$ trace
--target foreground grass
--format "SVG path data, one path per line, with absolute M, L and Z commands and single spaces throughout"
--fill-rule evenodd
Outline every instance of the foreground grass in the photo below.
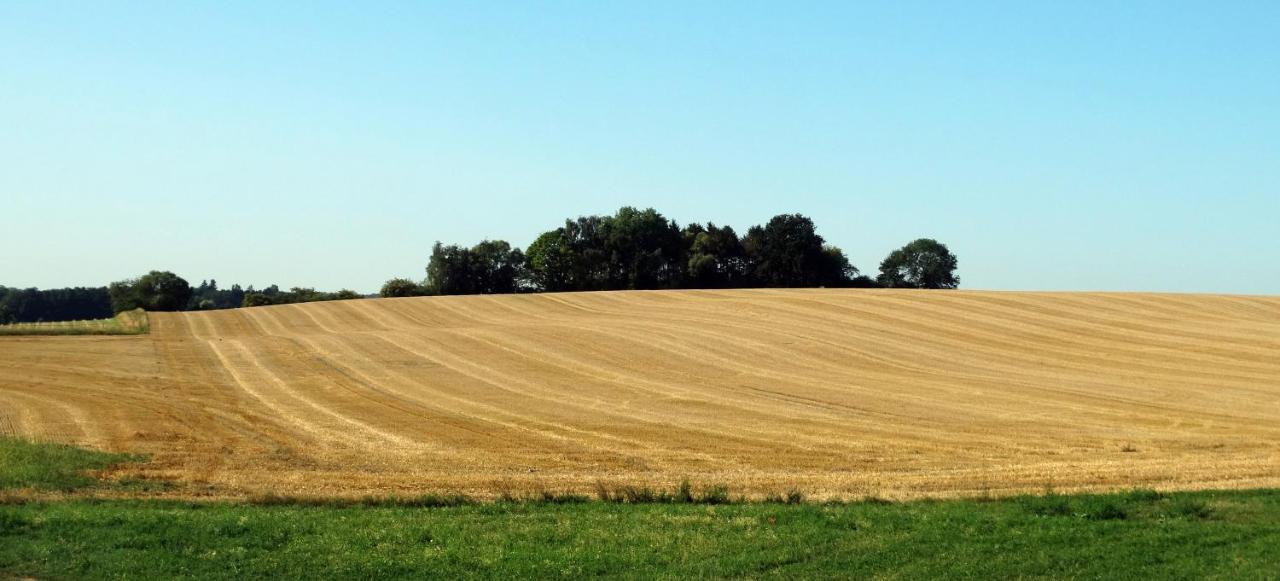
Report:
M 25 323 L 14 323 L 0 326 L 0 336 L 43 335 L 125 335 L 144 334 L 149 332 L 149 322 L 145 310 L 137 310 L 121 312 L 111 319 Z
M 152 501 L 73 501 L 17 503 L 0 506 L 0 573 L 58 578 L 263 578 L 578 577 L 588 575 L 640 577 L 737 576 L 760 577 L 970 577 L 1201 578 L 1264 579 L 1280 571 L 1280 490 L 1260 491 L 1029 497 L 987 502 L 970 501 L 828 504 L 647 504 L 515 502 L 471 503 L 439 507 L 206 504 Z
M 630 488 L 599 491 L 596 497 L 551 494 L 483 503 L 459 495 L 396 499 L 311 499 L 271 496 L 244 503 L 204 503 L 152 500 L 34 500 L 20 491 L 119 491 L 122 483 L 96 481 L 91 472 L 140 458 L 0 437 L 0 503 L 0 578 L 417 578 L 428 577 L 573 578 L 585 576 L 658 577 L 752 577 L 1195 578 L 1265 579 L 1280 571 L 1280 490 L 1174 493 L 1143 491 L 1104 495 L 1044 495 L 996 500 L 806 503 L 798 491 L 753 504 L 731 499 L 723 488 L 696 489 L 685 484 L 670 491 Z
M 101 486 L 105 484 L 93 475 L 93 471 L 103 470 L 121 464 L 144 460 L 134 455 L 94 451 L 67 445 L 48 443 L 40 443 L 14 438 L 0 438 L 0 490 L 28 489 L 38 491 L 55 491 L 64 492 Z

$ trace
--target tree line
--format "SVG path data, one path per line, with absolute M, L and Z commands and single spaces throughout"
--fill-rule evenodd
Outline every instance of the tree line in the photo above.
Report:
M 784 287 L 900 288 L 949 289 L 958 287 L 957 260 L 945 245 L 927 237 L 913 241 L 887 255 L 874 278 L 858 271 L 841 249 L 826 242 L 810 218 L 799 214 L 780 214 L 740 235 L 731 227 L 694 223 L 682 227 L 655 210 L 626 207 L 609 216 L 591 215 L 566 220 L 563 226 L 544 232 L 523 250 L 503 240 L 486 240 L 469 247 L 437 242 L 432 248 L 423 282 L 400 278 L 386 281 L 379 294 L 384 297 L 648 289 Z M 355 291 L 324 292 L 298 286 L 284 291 L 275 285 L 258 290 L 252 286 L 220 288 L 215 280 L 203 281 L 196 287 L 170 271 L 152 271 L 141 276 L 98 287 L 42 290 L 0 287 L 0 323 L 107 318 L 119 312 L 139 308 L 151 311 L 205 310 L 361 298 Z
M 42 290 L 34 288 L 19 289 L 0 286 L 0 324 L 29 322 L 102 319 L 111 317 L 113 313 L 106 287 L 82 287 Z
M 866 276 L 853 266 L 841 249 L 824 241 L 810 218 L 799 214 L 781 214 L 739 236 L 732 227 L 695 223 L 682 227 L 653 209 L 623 208 L 610 216 L 585 216 L 566 220 L 563 226 L 543 233 L 523 250 L 503 240 L 485 240 L 471 247 L 437 242 L 433 247 L 422 283 L 402 278 L 388 280 L 379 293 L 385 297 L 532 292 L 703 288 L 800 287 L 957 289 L 957 259 L 943 243 L 922 237 L 894 251 L 881 262 L 877 277 Z
M 360 298 L 359 294 L 350 290 L 327 292 L 301 287 L 282 290 L 276 284 L 256 291 L 252 285 L 244 288 L 235 283 L 228 289 L 219 288 L 216 280 L 203 281 L 194 287 L 181 277 L 169 271 L 152 271 L 141 276 L 112 283 L 105 287 L 83 287 L 41 290 L 36 288 L 17 289 L 0 286 L 0 324 L 109 318 L 120 312 L 141 308 L 150 311 L 173 311 L 204 310 Z
M 288 290 L 281 290 L 276 284 L 256 291 L 252 285 L 244 289 L 235 283 L 228 289 L 219 289 L 216 280 L 204 281 L 197 287 L 191 287 L 188 282 L 172 272 L 164 271 L 152 271 L 140 277 L 112 283 L 108 288 L 113 311 L 118 312 L 138 308 L 153 311 L 207 310 L 360 298 L 357 292 L 345 289 L 335 292 L 325 292 L 306 287 L 294 287 Z

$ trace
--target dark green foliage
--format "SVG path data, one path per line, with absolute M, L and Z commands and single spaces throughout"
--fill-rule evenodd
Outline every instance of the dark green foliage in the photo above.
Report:
M 562 228 L 541 234 L 526 250 L 526 271 L 529 283 L 533 288 L 548 292 L 556 292 L 574 290 L 573 286 L 576 282 L 573 275 L 573 258 L 565 230 Z
M 265 306 L 275 304 L 273 297 L 263 293 L 253 292 L 247 292 L 242 300 L 241 307 L 248 307 Z
M 175 311 L 184 310 L 190 301 L 193 291 L 188 282 L 175 274 L 167 271 L 152 271 L 138 278 L 115 282 L 108 287 L 108 291 L 114 313 L 141 308 L 148 311 Z
M 957 267 L 957 259 L 946 246 L 932 239 L 921 238 L 911 242 L 902 248 L 894 251 L 881 263 L 878 282 L 888 288 L 953 289 L 958 287 L 959 279 L 955 274 Z
M 0 572 L 18 578 L 377 578 L 480 578 L 527 579 L 609 577 L 641 578 L 1150 579 L 1270 579 L 1280 567 L 1280 490 L 1178 493 L 1152 502 L 1125 495 L 1064 496 L 1069 504 L 1089 505 L 1095 497 L 1113 503 L 1127 514 L 1125 519 L 1097 520 L 1074 515 L 1045 516 L 1029 513 L 1020 498 L 980 503 L 966 500 L 878 503 L 784 504 L 764 503 L 723 505 L 533 501 L 478 503 L 434 496 L 401 503 L 361 500 L 338 503 L 265 502 L 249 504 L 154 501 L 73 501 L 0 504 Z M 1215 506 L 1217 519 L 1168 516 L 1165 505 L 1185 500 Z
M 54 289 L 48 290 L 7 288 L 0 285 L 0 325 L 12 323 L 92 320 L 109 319 L 116 313 L 137 309 L 152 311 L 205 310 L 318 301 L 362 298 L 354 291 L 321 292 L 311 288 L 295 288 L 283 292 L 275 284 L 260 291 L 233 285 L 228 289 L 220 289 L 215 280 L 204 281 L 193 289 L 185 280 L 170 272 L 152 271 L 142 277 L 112 283 L 109 287 Z M 515 260 L 523 263 L 523 256 L 517 256 Z
M 272 285 L 256 292 L 251 286 L 246 290 L 241 306 L 246 307 L 338 300 L 345 300 L 361 298 L 359 294 L 353 291 L 344 289 L 336 292 L 323 292 L 307 287 L 294 287 L 287 291 L 280 290 L 277 285 Z
M 397 297 L 405 297 L 422 296 L 427 294 L 425 286 L 408 279 L 400 278 L 395 278 L 387 281 L 380 289 L 379 296 L 386 298 Z
M 685 276 L 686 241 L 677 225 L 652 208 L 641 210 L 631 207 L 622 207 L 614 216 L 585 216 L 566 221 L 563 227 L 544 233 L 528 247 L 526 267 L 530 286 L 538 290 L 551 291 L 575 291 L 679 288 Z
M 652 208 L 641 210 L 629 206 L 619 209 L 614 216 L 603 221 L 601 231 L 603 238 L 607 271 L 605 287 L 611 289 L 657 289 L 678 287 L 684 274 L 684 265 L 681 259 L 685 251 L 683 238 L 677 225 Z
M 35 288 L 19 289 L 0 286 L 0 324 L 23 322 L 36 322 L 105 319 L 113 315 L 111 300 L 106 287 L 88 288 L 79 287 L 73 288 L 39 290 Z
M 777 215 L 765 225 L 750 228 L 742 243 L 747 259 L 750 277 L 759 285 L 769 287 L 795 287 L 844 286 L 857 272 L 838 248 L 827 246 L 823 238 L 817 234 L 812 220 L 799 214 Z
M 485 240 L 470 248 L 452 245 L 435 244 L 428 264 L 426 288 L 427 294 L 440 295 L 495 294 L 516 292 L 525 262 L 524 254 L 518 249 L 512 249 L 509 243 L 499 240 L 495 241 Z
M 861 275 L 840 249 L 825 243 L 809 218 L 796 214 L 774 216 L 766 225 L 753 227 L 741 239 L 730 226 L 691 224 L 683 229 L 654 210 L 625 207 L 612 216 L 585 216 L 566 221 L 563 227 L 543 233 L 527 248 L 523 284 L 528 290 L 549 292 L 635 289 L 779 287 L 880 287 L 879 282 Z
M 689 288 L 730 288 L 748 285 L 746 256 L 741 240 L 730 226 L 717 227 L 713 222 L 704 226 L 692 223 L 683 230 L 683 239 L 688 249 L 685 286 Z
M 192 296 L 188 304 L 187 310 L 203 310 L 236 308 L 243 304 L 246 291 L 237 284 L 233 284 L 230 289 L 219 289 L 216 280 L 201 281 L 201 284 L 193 289 Z

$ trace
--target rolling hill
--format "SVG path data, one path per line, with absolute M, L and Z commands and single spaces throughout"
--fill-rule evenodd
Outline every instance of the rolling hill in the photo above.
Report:
M 0 337 L 0 432 L 153 455 L 139 475 L 176 481 L 182 494 L 400 494 L 443 491 L 482 495 L 547 489 L 585 491 L 604 485 L 722 484 L 748 495 L 798 488 L 813 497 L 968 495 L 1082 489 L 1280 486 L 1280 297 L 1086 293 L 757 289 L 721 291 L 648 291 L 359 300 L 189 313 L 152 313 L 150 335 L 113 337 Z

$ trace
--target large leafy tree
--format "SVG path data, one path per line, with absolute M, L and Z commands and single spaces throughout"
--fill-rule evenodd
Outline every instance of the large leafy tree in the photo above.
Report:
M 109 295 L 105 287 L 88 288 L 71 288 L 39 290 L 35 288 L 19 289 L 0 286 L 0 323 L 94 319 L 110 317 L 112 312 Z
M 606 287 L 610 289 L 645 289 L 668 288 L 676 286 L 682 277 L 683 271 L 680 258 L 683 253 L 683 239 L 677 225 L 652 208 L 641 210 L 631 207 L 623 207 L 613 216 L 602 221 L 602 236 L 608 260 L 608 274 Z
M 473 276 L 472 258 L 469 249 L 456 245 L 445 245 L 436 241 L 427 266 L 427 289 L 432 294 L 451 295 L 476 293 L 476 282 Z
M 728 226 L 719 227 L 709 222 L 705 227 L 699 224 L 691 224 L 684 229 L 683 233 L 688 249 L 685 286 L 693 288 L 723 288 L 740 286 L 746 283 L 746 259 L 741 241 L 734 230 Z
M 572 257 L 570 245 L 564 227 L 541 234 L 526 250 L 526 271 L 529 285 L 535 289 L 548 292 L 555 292 L 573 290 Z
M 550 292 L 596 290 L 610 289 L 611 273 L 611 263 L 607 240 L 610 217 L 598 216 L 584 216 L 566 221 L 564 226 L 541 234 L 526 250 L 525 275 L 531 289 Z
M 140 308 L 150 311 L 178 311 L 186 308 L 193 292 L 188 282 L 170 271 L 152 271 L 141 277 L 113 283 L 107 288 L 113 310 L 118 312 Z
M 877 279 L 881 285 L 893 288 L 943 289 L 953 289 L 958 287 L 960 281 L 955 272 L 957 268 L 957 259 L 945 245 L 933 239 L 922 238 L 913 241 L 901 248 L 892 252 L 880 265 L 880 273 Z
M 592 215 L 566 221 L 562 234 L 565 245 L 563 254 L 567 261 L 569 278 L 567 290 L 609 290 L 610 268 L 610 258 L 607 243 L 609 217 Z
M 395 278 L 387 281 L 381 288 L 379 293 L 381 297 L 406 297 L 419 296 L 425 293 L 423 286 L 411 280 L 402 278 Z
M 799 214 L 784 214 L 773 217 L 766 225 L 753 227 L 748 232 L 743 241 L 744 250 L 748 259 L 750 274 L 755 284 L 770 287 L 844 286 L 857 271 L 838 248 L 826 245 L 824 239 L 818 234 L 811 219 Z
M 484 240 L 470 249 L 472 274 L 474 281 L 476 292 L 484 294 L 512 293 L 518 291 L 518 286 L 525 260 L 523 252 L 517 248 L 513 249 L 508 242 L 500 240 Z
M 494 241 L 486 240 L 470 248 L 436 242 L 427 267 L 427 293 L 445 295 L 511 293 L 517 290 L 525 260 L 524 255 L 519 249 L 512 249 L 509 243 L 499 240 Z

